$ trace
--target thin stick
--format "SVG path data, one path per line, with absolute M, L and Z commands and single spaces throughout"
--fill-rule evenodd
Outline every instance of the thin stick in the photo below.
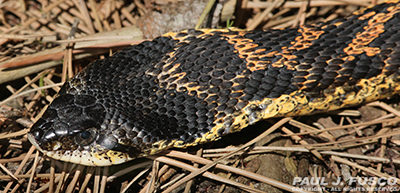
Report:
M 206 171 L 201 173 L 203 176 L 208 178 L 232 185 L 247 191 L 252 192 L 264 193 L 263 191 L 256 189 L 228 179 L 222 177 L 211 173 Z M 163 156 L 155 158 L 156 157 L 150 156 L 156 159 L 158 161 L 179 167 L 192 172 L 192 173 L 200 169 L 195 168 L 192 166 L 188 164 L 171 159 Z M 168 189 L 163 192 L 167 192 Z
M 49 178 L 50 176 L 50 174 L 48 173 L 45 173 L 41 174 L 36 174 L 35 177 L 42 178 Z M 21 179 L 26 178 L 30 178 L 31 174 L 29 173 L 30 174 L 26 174 L 14 175 L 18 178 Z M 0 176 L 0 179 L 3 180 L 15 180 L 9 176 L 5 175 L 1 175 L 3 176 Z M 61 173 L 56 173 L 55 176 L 57 177 L 61 175 Z
M 383 158 L 385 155 L 385 151 L 387 147 L 386 145 L 387 143 L 387 139 L 385 136 L 383 139 L 382 137 L 381 144 L 380 153 L 379 157 Z M 380 172 L 382 168 L 383 163 L 378 163 L 376 170 Z M 370 189 L 369 193 L 373 193 L 375 191 L 373 191 L 378 183 L 375 183 L 373 185 L 372 183 L 371 190 Z M 374 179 L 375 182 L 377 182 L 378 179 Z
M 103 172 L 101 184 L 100 189 L 100 193 L 104 193 L 105 191 L 106 186 L 107 182 L 108 173 L 109 169 L 108 165 L 107 167 L 104 167 Z
M 42 186 L 38 189 L 35 191 L 33 192 L 36 193 L 40 193 L 47 189 L 48 187 L 49 189 L 50 184 L 48 183 Z M 62 174 L 58 174 L 56 175 L 57 177 L 55 179 L 55 183 L 59 182 L 63 176 Z M 37 177 L 41 177 L 40 173 L 39 175 L 38 173 Z M 48 191 L 50 192 L 48 193 L 54 193 L 52 192 Z
M 222 193 L 224 190 L 226 186 L 226 184 L 222 184 L 218 192 L 218 193 Z M 237 167 L 237 166 L 240 162 L 241 160 L 239 159 L 238 158 L 232 166 L 233 167 Z M 226 176 L 227 180 L 228 178 L 229 180 L 232 175 L 231 171 L 230 173 L 229 171 L 228 174 Z
M 58 183 L 57 187 L 55 191 L 55 193 L 59 193 L 62 189 L 62 187 L 64 183 L 64 182 L 69 174 L 66 173 L 67 169 L 70 164 L 66 162 L 64 162 L 63 165 L 61 176 L 60 181 Z
M 52 193 L 54 192 L 55 175 L 55 160 L 53 159 L 51 159 L 50 175 L 49 188 L 49 192 Z
M 314 149 L 310 146 L 309 147 L 309 143 L 308 143 L 304 140 L 298 136 L 291 136 L 294 141 L 298 141 L 301 144 L 305 146 L 305 148 L 309 149 L 318 159 L 323 160 L 323 158 L 321 154 L 316 150 Z M 290 135 L 294 133 L 285 127 L 282 127 L 282 131 Z
M 154 160 L 153 162 L 151 176 L 150 182 L 147 191 L 146 189 L 146 193 L 150 193 L 154 192 L 156 182 L 158 179 L 159 163 L 158 161 Z
M 66 46 L 66 51 L 65 49 L 63 64 L 61 81 L 64 82 L 66 82 L 66 80 L 73 76 L 72 63 L 72 56 L 75 43 L 68 43 Z M 74 39 L 77 29 L 78 24 L 80 23 L 79 19 L 76 18 L 71 28 L 70 32 L 68 36 L 68 39 Z
M 396 122 L 400 121 L 400 118 L 398 117 L 396 117 L 396 118 L 380 120 L 374 120 L 362 123 L 359 123 L 351 125 L 346 125 L 334 127 L 329 128 L 322 130 L 310 131 L 306 132 L 296 133 L 289 135 L 281 135 L 286 137 L 288 136 L 301 135 L 311 134 L 315 134 L 323 132 L 331 131 L 340 129 L 344 129 L 349 128 L 361 126 L 378 124 L 386 122 Z
M 251 172 L 237 168 L 229 166 L 222 164 L 217 164 L 215 167 L 218 169 L 224 170 L 237 174 L 244 176 L 248 178 L 256 180 L 273 186 L 290 192 L 294 187 L 294 186 L 289 185 L 270 178 Z M 191 160 L 196 162 L 200 164 L 208 164 L 213 163 L 213 162 L 204 158 L 198 157 L 185 153 L 177 151 L 171 151 L 165 156 L 169 156 L 182 159 Z
M 391 161 L 396 164 L 400 164 L 400 159 L 390 159 L 382 157 L 378 157 L 361 155 L 345 153 L 332 151 L 322 151 L 319 153 L 326 155 L 336 155 L 338 156 L 351 158 L 358 159 L 369 160 L 375 162 L 390 163 Z M 307 149 L 302 147 L 278 147 L 271 146 L 267 147 L 253 147 L 255 148 L 247 153 L 249 154 L 264 153 L 274 151 L 283 151 L 304 152 L 309 152 L 311 151 Z M 236 150 L 238 148 L 228 148 L 224 149 L 204 150 L 203 153 L 208 153 L 206 154 L 202 156 L 205 157 L 219 157 L 224 155 L 226 154 L 209 154 L 209 153 L 216 152 L 228 152 Z
M 31 147 L 20 164 L 14 174 L 14 175 L 18 175 L 22 170 L 28 160 L 34 151 L 35 150 L 34 146 L 31 146 Z M 12 181 L 8 183 L 3 192 L 8 192 L 8 189 L 12 186 L 13 182 Z
M 194 181 L 192 180 L 188 181 L 188 182 L 185 187 L 184 193 L 190 193 L 190 190 L 192 185 Z M 201 157 L 202 155 L 202 150 L 204 149 L 200 148 L 196 153 L 196 156 Z M 198 163 L 194 163 L 193 166 L 193 167 L 198 168 L 199 166 L 199 164 Z M 222 190 L 222 187 L 221 188 Z
M 104 31 L 100 20 L 99 14 L 97 10 L 97 5 L 95 1 L 93 0 L 89 0 L 89 4 L 91 9 L 94 16 L 95 23 L 96 25 L 94 26 L 95 28 L 97 24 L 97 30 L 100 32 L 103 32 Z
M 25 192 L 29 193 L 31 192 L 30 189 L 32 185 L 32 183 L 34 176 L 36 173 L 35 169 L 37 168 L 39 153 L 39 151 L 36 151 L 36 154 L 33 166 L 32 167 L 32 171 L 28 184 L 27 191 Z
M 163 176 L 161 175 L 165 175 L 169 170 L 171 168 L 167 165 L 164 165 L 160 170 L 158 173 L 159 176 L 158 177 L 160 180 L 160 182 L 164 182 L 162 181 L 161 181 Z M 147 193 L 145 192 L 149 189 L 150 183 L 150 181 L 147 181 L 145 185 L 140 191 L 139 193 Z M 154 162 L 153 160 L 152 163 Z M 161 189 L 163 189 L 162 187 Z
M 29 132 L 29 129 L 24 129 L 16 132 L 14 132 L 0 136 L 0 140 L 3 139 L 11 138 L 24 135 Z
M 138 173 L 121 192 L 121 193 L 125 193 L 132 184 L 144 174 L 151 168 L 149 167 L 145 169 L 140 172 L 139 171 L 139 175 Z
M 0 162 L 0 168 L 7 173 L 8 177 L 9 176 L 18 182 L 19 180 L 15 175 L 2 164 Z
M 164 191 L 162 192 L 165 193 L 170 192 L 182 184 L 193 178 L 198 175 L 206 171 L 220 162 L 236 154 L 236 153 L 245 149 L 252 145 L 258 141 L 271 133 L 280 127 L 284 124 L 292 119 L 293 118 L 288 117 L 282 119 L 266 131 L 260 135 L 244 145 L 240 148 L 214 161 L 193 172 L 179 181 Z
M 400 112 L 392 107 L 383 102 L 377 101 L 367 104 L 367 106 L 378 106 L 387 111 L 391 113 L 392 113 L 398 117 L 400 117 Z
M 94 34 L 95 32 L 94 28 L 93 23 L 90 16 L 86 3 L 82 0 L 78 0 L 79 4 L 80 5 L 76 7 L 80 10 L 80 11 L 84 17 L 85 23 L 89 30 L 90 30 L 91 34 Z
M 0 106 L 1 106 L 10 101 L 21 96 L 28 94 L 32 92 L 35 92 L 39 90 L 46 89 L 59 86 L 61 86 L 65 83 L 56 83 L 58 84 L 44 86 L 32 89 L 22 92 L 21 93 L 8 98 L 1 102 L 0 101 Z
M 358 164 L 336 156 L 331 156 L 332 160 L 335 161 L 346 164 L 348 165 L 359 169 L 377 176 L 387 179 L 391 178 L 395 178 L 397 184 L 400 184 L 400 179 L 394 177 L 388 174 L 384 173 L 382 173 L 373 169 L 369 168 L 367 168 Z
M 80 188 L 80 189 L 79 193 L 84 193 L 86 189 L 87 185 L 89 182 L 95 170 L 95 167 L 87 167 L 87 171 L 84 182 L 82 184 Z
M 128 173 L 139 168 L 145 168 L 151 165 L 153 161 L 150 160 L 142 163 L 136 164 L 124 169 L 120 170 L 117 172 L 111 175 L 107 178 L 107 182 L 111 182 L 118 177 L 119 177 Z
M 32 84 L 41 78 L 42 76 L 52 70 L 45 70 L 41 72 L 30 81 L 22 87 L 17 91 L 13 93 L 10 97 L 14 96 L 20 93 L 26 89 Z
M 205 8 L 200 16 L 200 17 L 195 27 L 195 29 L 199 29 L 202 24 L 204 21 L 208 13 L 209 13 L 213 6 L 215 2 L 215 0 L 209 0 Z
M 71 193 L 75 190 L 76 186 L 76 184 L 85 166 L 81 165 L 78 165 L 78 167 L 76 171 L 75 172 L 74 176 L 72 180 L 69 184 L 67 188 L 66 193 Z
M 162 185 L 160 189 L 164 189 L 168 187 L 169 186 L 182 178 L 187 174 L 184 173 L 179 174 L 178 176 L 174 176 L 171 180 L 166 183 L 167 184 Z
M 100 181 L 100 175 L 101 169 L 100 167 L 96 167 L 95 173 L 94 184 L 94 188 L 93 192 L 95 193 L 99 193 Z
M 358 138 L 345 140 L 332 142 L 322 143 L 313 144 L 309 144 L 306 146 L 313 147 L 320 146 L 324 146 L 338 144 L 351 142 L 362 141 L 372 140 L 375 141 L 379 139 L 380 138 L 384 137 L 388 137 L 400 134 L 400 131 L 396 131 L 394 132 L 390 132 L 382 134 L 375 135 L 366 137 L 362 137 Z
M 254 20 L 247 28 L 249 30 L 254 30 L 266 17 L 273 9 L 281 5 L 285 1 L 283 0 L 276 0 L 274 1 L 273 1 L 272 5 L 267 8 L 263 11 L 261 15 L 260 15 L 256 18 Z

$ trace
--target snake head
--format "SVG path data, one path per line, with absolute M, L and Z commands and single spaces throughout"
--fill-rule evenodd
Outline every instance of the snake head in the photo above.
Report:
M 106 112 L 104 106 L 98 102 L 94 96 L 76 93 L 66 93 L 64 85 L 58 97 L 55 98 L 43 115 L 32 127 L 28 135 L 29 139 L 34 146 L 46 155 L 55 159 L 86 165 L 111 165 L 126 161 L 126 155 L 117 156 L 119 152 L 110 151 L 119 147 L 116 140 L 104 137 L 107 134 L 101 133 L 101 126 L 105 120 Z M 114 158 L 112 160 L 109 154 L 113 154 Z

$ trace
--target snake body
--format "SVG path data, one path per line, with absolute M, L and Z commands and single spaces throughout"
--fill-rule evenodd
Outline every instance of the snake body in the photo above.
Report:
M 396 1 L 388 1 L 381 4 L 358 11 L 348 17 L 314 25 L 288 28 L 278 30 L 248 31 L 216 29 L 188 30 L 176 33 L 168 33 L 151 41 L 147 41 L 120 51 L 110 57 L 94 62 L 65 84 L 57 96 L 40 119 L 34 124 L 28 136 L 33 145 L 48 156 L 53 158 L 85 165 L 109 165 L 121 163 L 139 157 L 154 154 L 171 147 L 187 147 L 216 140 L 226 134 L 239 131 L 243 128 L 260 120 L 276 117 L 305 115 L 329 111 L 389 97 L 400 92 L 400 4 Z

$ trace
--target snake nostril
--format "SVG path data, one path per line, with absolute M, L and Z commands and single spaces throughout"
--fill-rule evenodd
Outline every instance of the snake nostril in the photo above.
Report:
M 29 132 L 34 136 L 34 138 L 38 141 L 39 141 L 43 135 L 44 133 L 42 130 L 38 129 L 34 129 Z
M 39 119 L 31 128 L 30 133 L 37 141 L 41 141 L 40 140 L 42 137 L 44 133 L 43 126 L 49 125 L 48 124 L 45 120 L 41 118 L 42 119 Z

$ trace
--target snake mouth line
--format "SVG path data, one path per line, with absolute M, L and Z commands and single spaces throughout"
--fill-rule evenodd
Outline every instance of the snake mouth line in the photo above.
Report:
M 27 135 L 28 139 L 34 147 L 38 150 L 42 152 L 45 152 L 39 145 L 36 141 L 34 137 L 31 133 L 28 133 Z
M 127 161 L 130 160 L 127 156 L 123 158 L 117 159 L 116 158 L 112 159 L 104 159 L 104 156 L 100 155 L 96 153 L 93 153 L 87 150 L 73 150 L 75 151 L 69 150 L 59 150 L 51 151 L 45 150 L 42 148 L 40 146 L 36 141 L 33 135 L 29 133 L 28 134 L 28 139 L 32 144 L 32 145 L 46 156 L 58 160 L 74 163 L 89 166 L 109 166 L 122 163 Z

